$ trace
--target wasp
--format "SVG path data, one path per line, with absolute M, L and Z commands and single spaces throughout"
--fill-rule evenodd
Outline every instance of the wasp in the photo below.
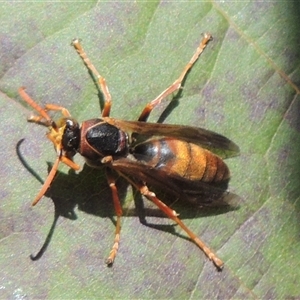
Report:
M 211 249 L 179 219 L 178 214 L 159 199 L 156 195 L 148 186 L 157 187 L 176 197 L 189 201 L 199 206 L 231 205 L 232 198 L 226 189 L 230 176 L 229 170 L 223 159 L 239 154 L 239 147 L 227 138 L 214 132 L 196 127 L 146 122 L 152 110 L 171 94 L 179 90 L 186 75 L 212 38 L 210 34 L 206 33 L 192 57 L 179 76 L 172 84 L 153 100 L 145 106 L 137 121 L 127 121 L 109 117 L 112 103 L 111 95 L 104 77 L 99 73 L 86 54 L 79 39 L 73 39 L 72 44 L 87 68 L 94 76 L 104 97 L 104 104 L 101 117 L 83 121 L 81 125 L 74 119 L 66 108 L 53 104 L 46 104 L 44 108 L 37 104 L 25 91 L 24 87 L 19 88 L 19 95 L 38 113 L 28 118 L 28 122 L 33 122 L 48 127 L 47 138 L 53 143 L 56 154 L 56 159 L 40 191 L 34 200 L 33 205 L 37 204 L 49 188 L 61 162 L 74 170 L 79 170 L 80 166 L 73 161 L 74 154 L 78 153 L 84 157 L 88 165 L 94 168 L 104 168 L 109 186 L 111 190 L 116 217 L 116 226 L 113 246 L 106 261 L 106 265 L 111 265 L 115 259 L 119 248 L 120 238 L 122 209 L 116 185 L 116 175 L 123 177 L 146 198 L 152 202 L 183 229 L 194 243 L 202 250 L 218 269 L 222 269 L 223 263 Z M 56 121 L 49 116 L 49 111 L 59 111 L 63 117 Z

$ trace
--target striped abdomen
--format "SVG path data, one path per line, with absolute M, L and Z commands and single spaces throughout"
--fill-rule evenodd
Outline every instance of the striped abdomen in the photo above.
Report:
M 221 158 L 210 151 L 192 143 L 172 138 L 158 138 L 156 139 L 152 139 L 137 145 L 133 148 L 131 152 L 137 159 L 145 162 L 155 168 L 163 169 L 169 173 L 175 174 L 192 181 L 198 181 L 219 183 L 229 179 L 230 175 L 228 167 Z

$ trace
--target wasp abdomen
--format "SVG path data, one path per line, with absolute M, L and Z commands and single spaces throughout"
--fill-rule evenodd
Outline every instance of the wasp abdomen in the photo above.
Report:
M 139 160 L 143 161 L 154 168 L 165 169 L 168 173 L 172 173 L 192 181 L 200 180 L 204 182 L 214 182 L 216 183 L 225 181 L 229 179 L 230 175 L 228 167 L 221 158 L 208 150 L 201 147 L 195 144 L 172 138 L 162 138 L 160 139 L 152 139 L 137 145 L 132 149 L 132 154 Z

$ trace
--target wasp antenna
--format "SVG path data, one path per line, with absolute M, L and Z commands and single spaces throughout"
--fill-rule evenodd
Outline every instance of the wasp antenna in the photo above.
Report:
M 61 159 L 60 156 L 58 156 L 49 174 L 40 191 L 34 200 L 32 204 L 32 206 L 35 206 L 40 200 L 44 195 L 48 189 L 54 178 L 57 171 L 58 167 L 59 164 Z
M 20 95 L 23 99 L 25 101 L 34 109 L 38 112 L 40 116 L 46 120 L 47 122 L 51 122 L 51 118 L 50 117 L 45 110 L 34 101 L 25 91 L 25 87 L 20 87 L 19 90 L 18 89 Z

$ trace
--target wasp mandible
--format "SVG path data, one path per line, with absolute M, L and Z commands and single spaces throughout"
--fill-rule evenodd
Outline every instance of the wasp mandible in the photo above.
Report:
M 33 202 L 34 206 L 42 198 L 51 184 L 57 171 L 59 163 L 63 163 L 72 169 L 79 170 L 80 166 L 73 161 L 74 154 L 79 153 L 84 157 L 88 165 L 95 168 L 104 167 L 111 192 L 117 220 L 116 225 L 114 242 L 106 262 L 109 266 L 113 263 L 119 248 L 122 210 L 116 185 L 116 173 L 123 177 L 144 196 L 151 201 L 186 232 L 191 239 L 213 262 L 218 269 L 222 269 L 223 263 L 211 249 L 178 218 L 178 214 L 159 199 L 154 192 L 148 189 L 148 184 L 161 189 L 177 197 L 191 202 L 199 206 L 230 205 L 232 199 L 226 189 L 230 176 L 229 169 L 222 159 L 236 155 L 240 152 L 238 146 L 227 138 L 214 132 L 200 128 L 188 126 L 153 123 L 146 123 L 152 110 L 161 103 L 163 99 L 179 89 L 187 73 L 201 54 L 211 38 L 211 34 L 204 34 L 203 38 L 194 54 L 177 79 L 159 95 L 145 106 L 137 121 L 128 121 L 116 119 L 109 117 L 112 103 L 111 96 L 105 79 L 96 69 L 86 54 L 79 39 L 73 39 L 72 44 L 88 69 L 95 76 L 98 85 L 104 96 L 104 105 L 101 117 L 84 121 L 80 126 L 65 107 L 47 103 L 44 108 L 37 104 L 25 91 L 24 86 L 19 89 L 20 96 L 38 113 L 27 120 L 48 127 L 47 137 L 53 143 L 57 157 L 49 174 L 40 191 Z M 60 111 L 63 117 L 56 121 L 49 116 L 48 111 Z

